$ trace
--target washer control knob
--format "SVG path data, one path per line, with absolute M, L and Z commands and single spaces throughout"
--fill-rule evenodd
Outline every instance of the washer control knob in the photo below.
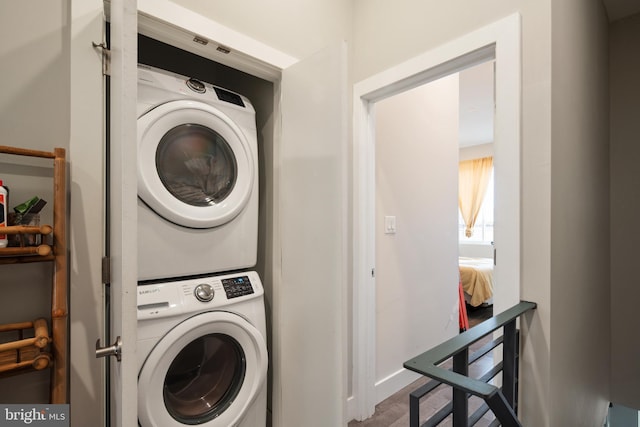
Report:
M 211 285 L 204 283 L 206 284 L 201 284 L 197 285 L 194 291 L 195 296 L 199 301 L 203 302 L 207 302 L 211 301 L 214 297 L 214 290 Z
M 198 93 L 202 94 L 206 92 L 206 88 L 204 84 L 200 81 L 196 79 L 192 78 L 186 81 L 186 85 L 192 90 L 197 93 Z

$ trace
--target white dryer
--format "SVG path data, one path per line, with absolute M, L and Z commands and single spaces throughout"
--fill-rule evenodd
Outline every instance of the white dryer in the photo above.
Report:
M 266 325 L 262 285 L 256 272 L 241 273 L 138 286 L 138 419 L 140 427 L 183 427 L 190 425 L 209 427 L 264 427 L 266 423 L 266 382 L 268 358 L 266 346 Z
M 138 71 L 138 152 L 138 258 L 139 280 L 161 279 L 234 270 L 253 267 L 256 262 L 258 226 L 258 161 L 255 111 L 250 101 L 245 97 L 222 88 L 190 78 L 139 64 Z

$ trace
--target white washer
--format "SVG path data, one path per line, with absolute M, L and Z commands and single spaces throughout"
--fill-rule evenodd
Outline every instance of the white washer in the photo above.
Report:
M 138 258 L 139 280 L 161 279 L 234 270 L 253 267 L 256 263 L 258 224 L 258 160 L 255 112 L 249 100 L 238 94 L 194 79 L 139 64 L 138 69 Z
M 264 427 L 266 423 L 266 382 L 268 358 L 266 346 L 266 325 L 262 285 L 257 273 L 247 272 L 138 286 L 138 419 L 140 427 L 183 427 L 189 425 L 208 427 Z

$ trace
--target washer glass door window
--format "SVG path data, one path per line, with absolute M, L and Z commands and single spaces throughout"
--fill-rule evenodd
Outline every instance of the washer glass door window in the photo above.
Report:
M 166 333 L 155 345 L 141 367 L 138 378 L 138 414 L 140 427 L 182 427 L 186 425 L 195 425 L 210 427 L 228 427 L 237 424 L 252 405 L 264 385 L 266 378 L 268 358 L 265 339 L 259 331 L 243 317 L 229 312 L 215 311 L 198 314 L 182 321 Z
M 165 378 L 163 394 L 165 406 L 173 418 L 185 424 L 201 424 L 218 416 L 226 409 L 236 397 L 242 385 L 246 372 L 246 362 L 244 353 L 237 341 L 228 335 L 220 334 L 208 334 L 189 343 L 177 356 L 170 365 Z

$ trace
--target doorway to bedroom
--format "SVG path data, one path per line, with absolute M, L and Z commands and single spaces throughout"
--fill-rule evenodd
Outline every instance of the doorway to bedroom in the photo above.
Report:
M 495 238 L 495 186 L 494 161 L 495 61 L 488 61 L 459 72 L 459 132 L 458 137 L 459 151 L 458 196 L 458 255 L 460 279 L 469 326 L 474 326 L 493 315 L 494 274 L 495 254 L 494 244 Z
M 495 282 L 505 284 L 494 291 L 494 306 L 497 313 L 519 301 L 520 217 L 520 102 L 519 18 L 514 15 L 358 83 L 354 87 L 354 217 L 353 360 L 352 397 L 349 410 L 354 419 L 363 419 L 373 414 L 376 404 L 416 379 L 401 366 L 404 361 L 458 333 L 458 187 L 459 136 L 458 131 L 460 72 L 485 63 L 495 66 L 495 120 L 493 144 L 495 164 L 495 223 L 499 225 L 493 239 L 501 264 L 495 271 Z M 391 320 L 388 325 L 379 320 L 384 316 Z
M 477 163 L 483 163 L 488 174 L 481 183 L 484 191 L 492 175 L 493 143 L 493 99 L 494 61 L 490 60 L 397 94 L 375 103 L 375 244 L 376 318 L 375 377 L 376 401 L 380 402 L 414 379 L 416 375 L 401 368 L 403 362 L 412 354 L 419 354 L 458 333 L 458 281 L 462 276 L 465 296 L 474 315 L 484 311 L 481 306 L 492 304 L 493 290 L 491 284 L 478 280 L 481 269 L 483 277 L 492 277 L 480 263 L 493 267 L 493 207 L 493 188 L 475 195 L 478 185 L 471 185 L 474 194 L 465 187 L 465 167 L 477 172 Z M 482 200 L 483 193 L 488 193 L 485 202 L 474 204 L 473 218 L 467 227 L 460 209 L 468 217 L 467 200 L 463 197 Z

